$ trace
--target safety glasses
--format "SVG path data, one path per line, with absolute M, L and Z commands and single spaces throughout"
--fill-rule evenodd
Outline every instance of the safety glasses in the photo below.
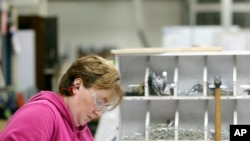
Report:
M 102 100 L 98 99 L 96 92 L 93 90 L 89 89 L 89 91 L 94 102 L 96 109 L 97 110 L 102 112 L 103 113 L 104 113 L 110 110 L 111 109 L 109 105 L 108 105 L 104 102 Z

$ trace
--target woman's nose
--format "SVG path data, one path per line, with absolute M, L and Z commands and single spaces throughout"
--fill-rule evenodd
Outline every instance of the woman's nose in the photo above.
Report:
M 93 112 L 96 117 L 100 116 L 102 113 L 100 110 L 94 110 Z

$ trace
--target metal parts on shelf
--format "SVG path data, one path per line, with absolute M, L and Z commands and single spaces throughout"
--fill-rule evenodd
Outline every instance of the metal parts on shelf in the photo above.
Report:
M 150 94 L 155 95 L 162 96 L 166 96 L 173 95 L 173 87 L 174 87 L 173 83 L 170 83 L 167 78 L 167 72 L 165 71 L 162 72 L 162 76 L 158 75 L 152 70 L 150 70 L 148 78 L 148 82 L 150 93 Z
M 203 95 L 203 86 L 200 84 L 194 84 L 191 89 L 188 89 L 184 91 L 178 91 L 178 95 L 183 96 L 198 96 Z
M 144 96 L 144 83 L 139 83 L 141 84 L 135 84 L 127 86 L 131 88 L 132 88 L 132 92 L 126 92 L 126 96 Z

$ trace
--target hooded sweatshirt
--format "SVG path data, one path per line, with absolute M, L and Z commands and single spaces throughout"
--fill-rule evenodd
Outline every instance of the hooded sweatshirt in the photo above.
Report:
M 32 97 L 25 105 L 18 109 L 15 113 L 10 119 L 5 127 L 0 134 L 0 141 L 94 141 L 93 137 L 87 125 L 84 125 L 80 127 L 76 127 L 73 121 L 72 115 L 71 115 L 69 110 L 66 106 L 61 98 L 55 93 L 48 91 L 42 91 Z

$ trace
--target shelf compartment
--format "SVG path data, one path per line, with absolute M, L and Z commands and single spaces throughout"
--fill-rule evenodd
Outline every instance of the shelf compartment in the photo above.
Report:
M 249 65 L 250 56 L 248 55 L 243 55 L 241 56 L 237 56 L 236 60 L 237 68 L 237 75 L 236 79 L 237 77 L 236 89 L 237 95 L 249 95 L 250 93 L 250 64 Z M 244 87 L 245 86 L 247 87 Z
M 119 71 L 121 79 L 121 84 L 123 89 L 126 94 L 127 95 L 131 96 L 135 96 L 137 95 L 133 93 L 131 85 L 145 84 L 144 83 L 145 77 L 145 73 L 147 66 L 147 61 L 146 56 L 121 56 L 117 59 L 119 59 L 119 62 L 116 63 L 118 63 Z M 142 96 L 145 94 L 142 94 L 138 96 Z
M 249 108 L 250 104 L 249 100 L 243 99 L 239 99 L 241 100 L 237 100 L 237 109 L 236 107 L 237 111 L 237 124 L 249 124 L 250 122 L 250 115 Z
M 203 78 L 204 64 L 205 64 L 204 60 L 205 60 L 204 56 L 179 56 L 178 59 L 178 72 L 177 95 L 180 96 L 195 96 L 199 95 L 200 96 L 204 95 L 203 92 Z M 199 89 L 200 90 L 196 91 L 198 89 L 192 89 L 198 87 Z
M 205 136 L 204 135 L 204 124 L 205 106 L 205 101 L 203 100 L 196 101 L 194 100 L 180 100 L 179 103 L 179 116 L 178 135 L 178 140 L 204 140 Z M 189 134 L 188 135 L 188 136 L 185 135 Z
M 160 81 L 157 82 L 161 82 L 164 81 L 164 83 L 157 83 L 159 84 L 157 88 L 159 89 L 155 90 L 154 90 L 152 86 L 152 81 L 148 81 L 149 91 L 150 92 L 149 95 L 168 96 L 173 95 L 173 90 L 174 89 L 170 90 L 170 85 L 174 86 L 174 80 L 176 64 L 177 64 L 175 56 L 150 56 L 148 64 L 148 68 L 151 73 L 147 74 L 150 75 L 146 77 L 150 78 L 149 77 L 152 79 L 147 79 L 149 80 L 153 80 L 155 83 L 156 79 Z M 166 76 L 163 75 L 163 71 L 166 75 Z M 154 74 L 153 78 L 152 75 L 152 74 Z M 163 84 L 166 83 L 167 85 Z M 156 86 L 155 84 L 154 86 Z
M 119 126 L 120 124 L 119 130 L 120 128 L 119 135 L 120 135 L 119 139 L 122 140 L 144 140 L 145 138 L 145 124 L 147 109 L 147 101 L 123 101 L 120 106 L 120 121 Z
M 234 105 L 235 100 L 228 100 L 222 99 L 221 102 L 221 139 L 224 140 L 229 140 L 229 130 L 230 124 L 233 124 L 234 122 L 234 115 L 235 103 Z M 208 105 L 208 116 L 209 114 L 208 121 L 208 126 L 207 130 L 208 134 L 208 139 L 210 140 L 214 140 L 215 124 L 215 101 L 213 100 L 209 100 Z
M 157 101 L 150 101 L 149 112 L 150 110 L 150 115 L 149 140 L 174 140 L 175 138 L 175 113 L 178 105 L 177 105 L 176 101 L 172 100 L 172 101 L 159 100 Z
M 227 92 L 230 92 L 231 90 L 232 94 L 230 95 L 235 95 L 233 94 L 234 88 L 233 74 L 234 62 L 234 56 L 222 56 L 218 55 L 216 56 L 207 56 L 207 81 L 208 85 L 214 85 L 214 77 L 216 76 L 220 76 L 221 78 L 222 83 L 221 88 L 223 88 L 224 87 Z M 207 95 L 212 95 L 214 94 L 210 94 L 212 93 L 207 92 Z

